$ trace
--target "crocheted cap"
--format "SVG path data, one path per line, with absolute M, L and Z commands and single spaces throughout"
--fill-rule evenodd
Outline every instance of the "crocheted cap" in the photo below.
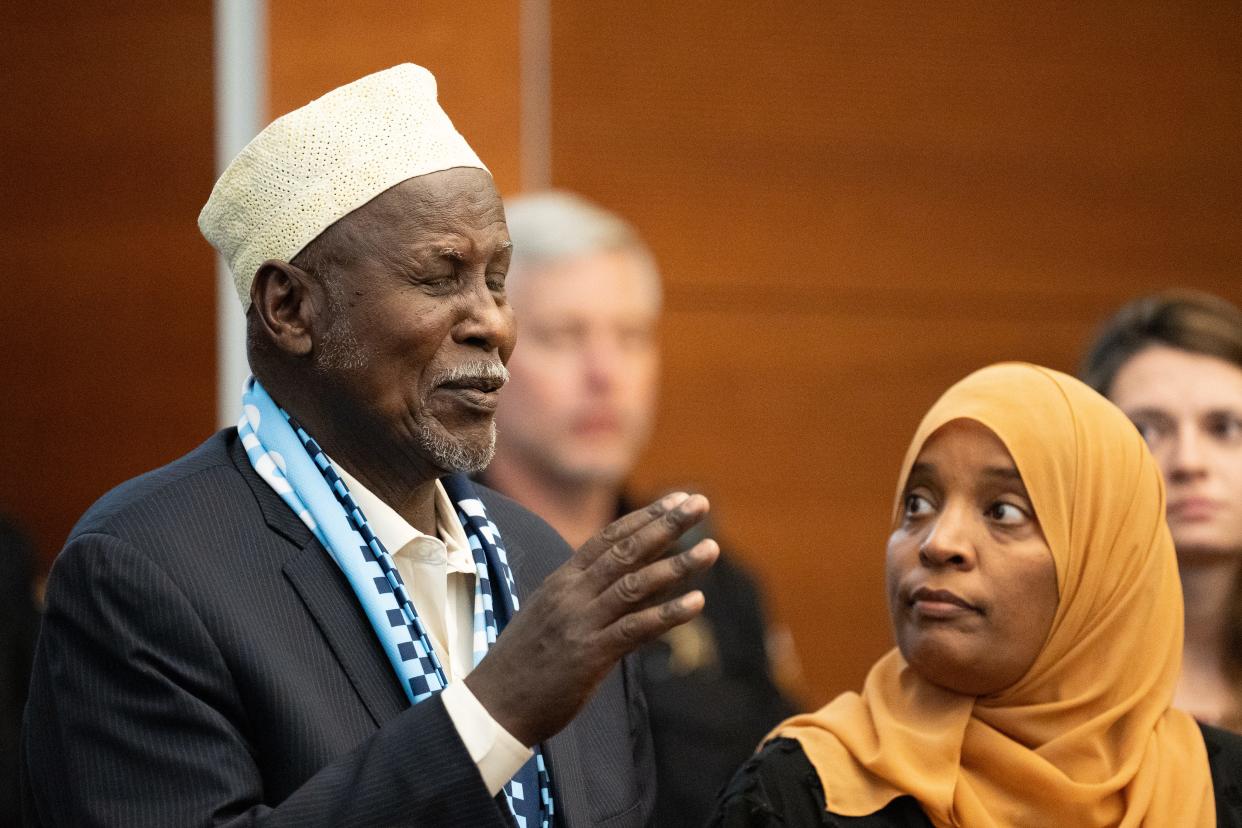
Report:
M 240 152 L 219 178 L 197 221 L 202 234 L 226 258 L 244 310 L 250 307 L 250 287 L 259 266 L 267 259 L 290 260 L 327 227 L 389 188 L 409 178 L 456 167 L 486 168 L 438 104 L 436 81 L 429 71 L 413 64 L 402 64 L 349 83 L 273 121 Z

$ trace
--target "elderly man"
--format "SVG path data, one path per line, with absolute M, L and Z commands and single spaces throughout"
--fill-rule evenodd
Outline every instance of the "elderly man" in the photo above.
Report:
M 515 245 L 508 294 L 522 325 L 522 344 L 509 365 L 513 377 L 500 396 L 498 453 L 486 472 L 486 482 L 547 519 L 571 543 L 581 543 L 624 511 L 622 489 L 647 441 L 655 409 L 659 357 L 656 333 L 661 304 L 660 276 L 650 252 L 629 223 L 576 195 L 548 191 L 506 201 L 509 229 Z M 771 727 L 793 711 L 773 682 L 765 645 L 765 626 L 758 589 L 742 567 L 725 556 L 693 582 L 708 598 L 705 613 L 641 650 L 644 688 L 650 709 L 658 775 L 656 821 L 661 828 L 701 824 L 719 791 Z
M 171 465 L 130 481 L 102 498 L 79 522 L 54 567 L 25 726 L 25 819 L 45 825 L 523 825 L 640 825 L 650 815 L 650 761 L 641 698 L 620 659 L 634 647 L 697 615 L 704 599 L 683 584 L 717 557 L 711 541 L 668 559 L 660 554 L 707 511 L 704 498 L 676 494 L 616 522 L 573 553 L 545 524 L 513 503 L 463 478 L 491 459 L 496 401 L 516 335 L 504 288 L 511 247 L 502 208 L 488 173 L 436 103 L 434 79 L 418 66 L 403 65 L 349 84 L 272 123 L 224 171 L 199 219 L 202 230 L 230 262 L 248 320 L 248 354 L 255 378 L 245 392 L 242 421 Z

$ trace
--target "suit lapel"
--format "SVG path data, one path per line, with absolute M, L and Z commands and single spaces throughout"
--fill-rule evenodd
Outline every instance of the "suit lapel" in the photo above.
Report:
M 267 524 L 271 529 L 300 547 L 304 547 L 313 540 L 313 535 L 309 529 L 290 508 L 253 469 L 240 439 L 235 438 L 230 448 L 231 460 L 251 490 Z
M 350 586 L 333 561 L 317 540 L 313 540 L 300 553 L 287 561 L 282 570 L 313 617 L 347 676 L 378 727 L 407 708 L 409 704 L 383 651 L 372 627 Z
M 249 485 L 270 528 L 301 548 L 299 552 L 284 563 L 283 572 L 315 621 L 333 653 L 375 724 L 379 726 L 408 707 L 408 702 L 364 612 L 346 579 L 327 552 L 310 531 L 275 492 L 253 470 L 241 444 L 237 440 L 232 449 L 232 461 Z

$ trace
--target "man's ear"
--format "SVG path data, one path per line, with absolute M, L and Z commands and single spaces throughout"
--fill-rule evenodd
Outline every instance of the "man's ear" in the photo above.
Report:
M 260 328 L 277 348 L 291 355 L 306 356 L 312 351 L 314 327 L 325 323 L 326 304 L 321 286 L 303 270 L 283 261 L 270 259 L 261 264 L 251 285 L 251 300 Z

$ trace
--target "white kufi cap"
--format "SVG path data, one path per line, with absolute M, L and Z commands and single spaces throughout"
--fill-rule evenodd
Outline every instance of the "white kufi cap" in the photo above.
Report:
M 290 260 L 331 224 L 406 179 L 456 167 L 486 168 L 438 104 L 435 78 L 425 68 L 404 63 L 344 85 L 272 122 L 241 151 L 220 177 L 197 220 L 202 234 L 227 260 L 244 310 L 250 307 L 250 286 L 259 267 L 266 259 Z

